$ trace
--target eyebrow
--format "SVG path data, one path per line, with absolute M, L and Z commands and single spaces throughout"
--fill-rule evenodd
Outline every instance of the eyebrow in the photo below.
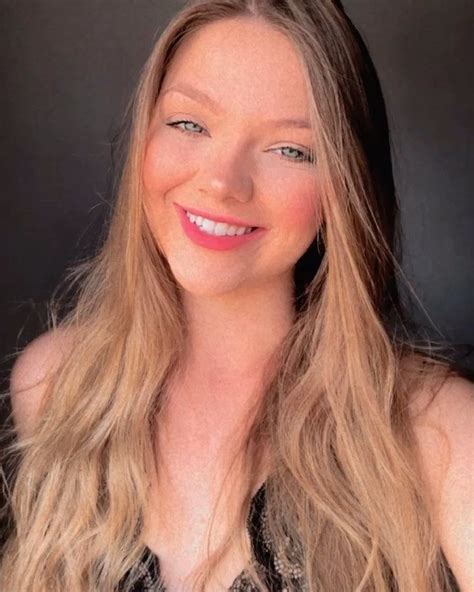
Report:
M 180 93 L 194 100 L 196 100 L 208 106 L 212 110 L 216 112 L 222 112 L 222 108 L 219 103 L 212 98 L 203 91 L 196 88 L 186 83 L 180 83 L 168 88 L 161 93 L 162 96 L 171 91 Z M 267 123 L 272 124 L 276 127 L 291 127 L 307 129 L 312 129 L 309 123 L 306 119 L 296 118 L 286 118 L 282 119 L 270 119 L 266 120 Z

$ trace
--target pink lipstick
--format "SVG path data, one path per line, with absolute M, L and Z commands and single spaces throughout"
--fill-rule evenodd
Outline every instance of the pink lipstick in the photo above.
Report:
M 240 235 L 230 236 L 225 235 L 221 236 L 210 234 L 200 229 L 198 225 L 194 223 L 187 217 L 185 209 L 174 203 L 179 215 L 182 227 L 186 235 L 196 244 L 203 247 L 215 250 L 228 250 L 239 247 L 260 237 L 265 233 L 267 229 L 262 227 L 257 227 L 249 233 Z M 224 221 L 230 224 L 235 223 L 233 220 L 229 223 L 229 218 L 216 217 L 212 219 L 218 222 Z M 190 214 L 196 212 L 196 210 L 190 210 Z M 244 226 L 240 224 L 234 224 L 238 225 Z

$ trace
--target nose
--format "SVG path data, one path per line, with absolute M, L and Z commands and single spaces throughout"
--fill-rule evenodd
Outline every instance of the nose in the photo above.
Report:
M 199 181 L 198 190 L 207 199 L 211 198 L 217 200 L 235 200 L 241 202 L 247 202 L 252 199 L 254 187 L 248 154 L 245 150 L 245 146 L 229 142 L 222 142 L 213 146 L 206 156 L 199 170 Z

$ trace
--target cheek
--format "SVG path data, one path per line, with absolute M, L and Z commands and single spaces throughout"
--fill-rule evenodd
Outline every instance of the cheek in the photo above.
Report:
M 274 199 L 275 207 L 275 217 L 284 222 L 284 226 L 291 230 L 296 228 L 300 229 L 301 233 L 306 236 L 313 236 L 316 232 L 320 224 L 321 214 L 321 207 L 318 194 L 319 188 L 314 171 L 308 172 L 301 170 L 295 170 L 291 171 L 286 171 L 286 174 L 275 180 L 273 182 L 278 189 Z
M 165 246 L 167 242 L 168 226 L 167 219 L 166 196 L 171 194 L 172 189 L 180 183 L 181 168 L 176 165 L 176 157 L 171 151 L 159 149 L 160 142 L 153 138 L 148 143 L 146 147 L 142 171 L 142 180 L 144 189 L 143 204 L 147 218 L 156 242 L 162 252 L 165 252 Z
M 142 174 L 144 186 L 149 198 L 154 200 L 162 198 L 171 190 L 182 182 L 182 181 L 189 173 L 185 164 L 190 160 L 184 157 L 178 147 L 171 145 L 163 146 L 163 142 L 160 142 L 158 137 L 152 137 L 148 143 L 146 148 Z
M 151 140 L 148 144 L 146 150 L 143 167 L 143 183 L 147 192 L 150 197 L 157 195 L 161 195 L 166 192 L 167 188 L 172 182 L 172 176 L 176 174 L 176 166 L 173 167 L 174 159 L 169 152 L 159 150 L 157 141 Z

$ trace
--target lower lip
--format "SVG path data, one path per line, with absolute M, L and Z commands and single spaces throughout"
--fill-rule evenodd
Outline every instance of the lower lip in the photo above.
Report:
M 203 247 L 215 250 L 221 250 L 221 251 L 233 249 L 252 241 L 261 236 L 267 230 L 264 228 L 258 228 L 247 234 L 231 236 L 217 236 L 208 234 L 203 231 L 195 224 L 189 220 L 184 209 L 174 204 L 178 211 L 183 229 L 186 235 L 196 244 Z

